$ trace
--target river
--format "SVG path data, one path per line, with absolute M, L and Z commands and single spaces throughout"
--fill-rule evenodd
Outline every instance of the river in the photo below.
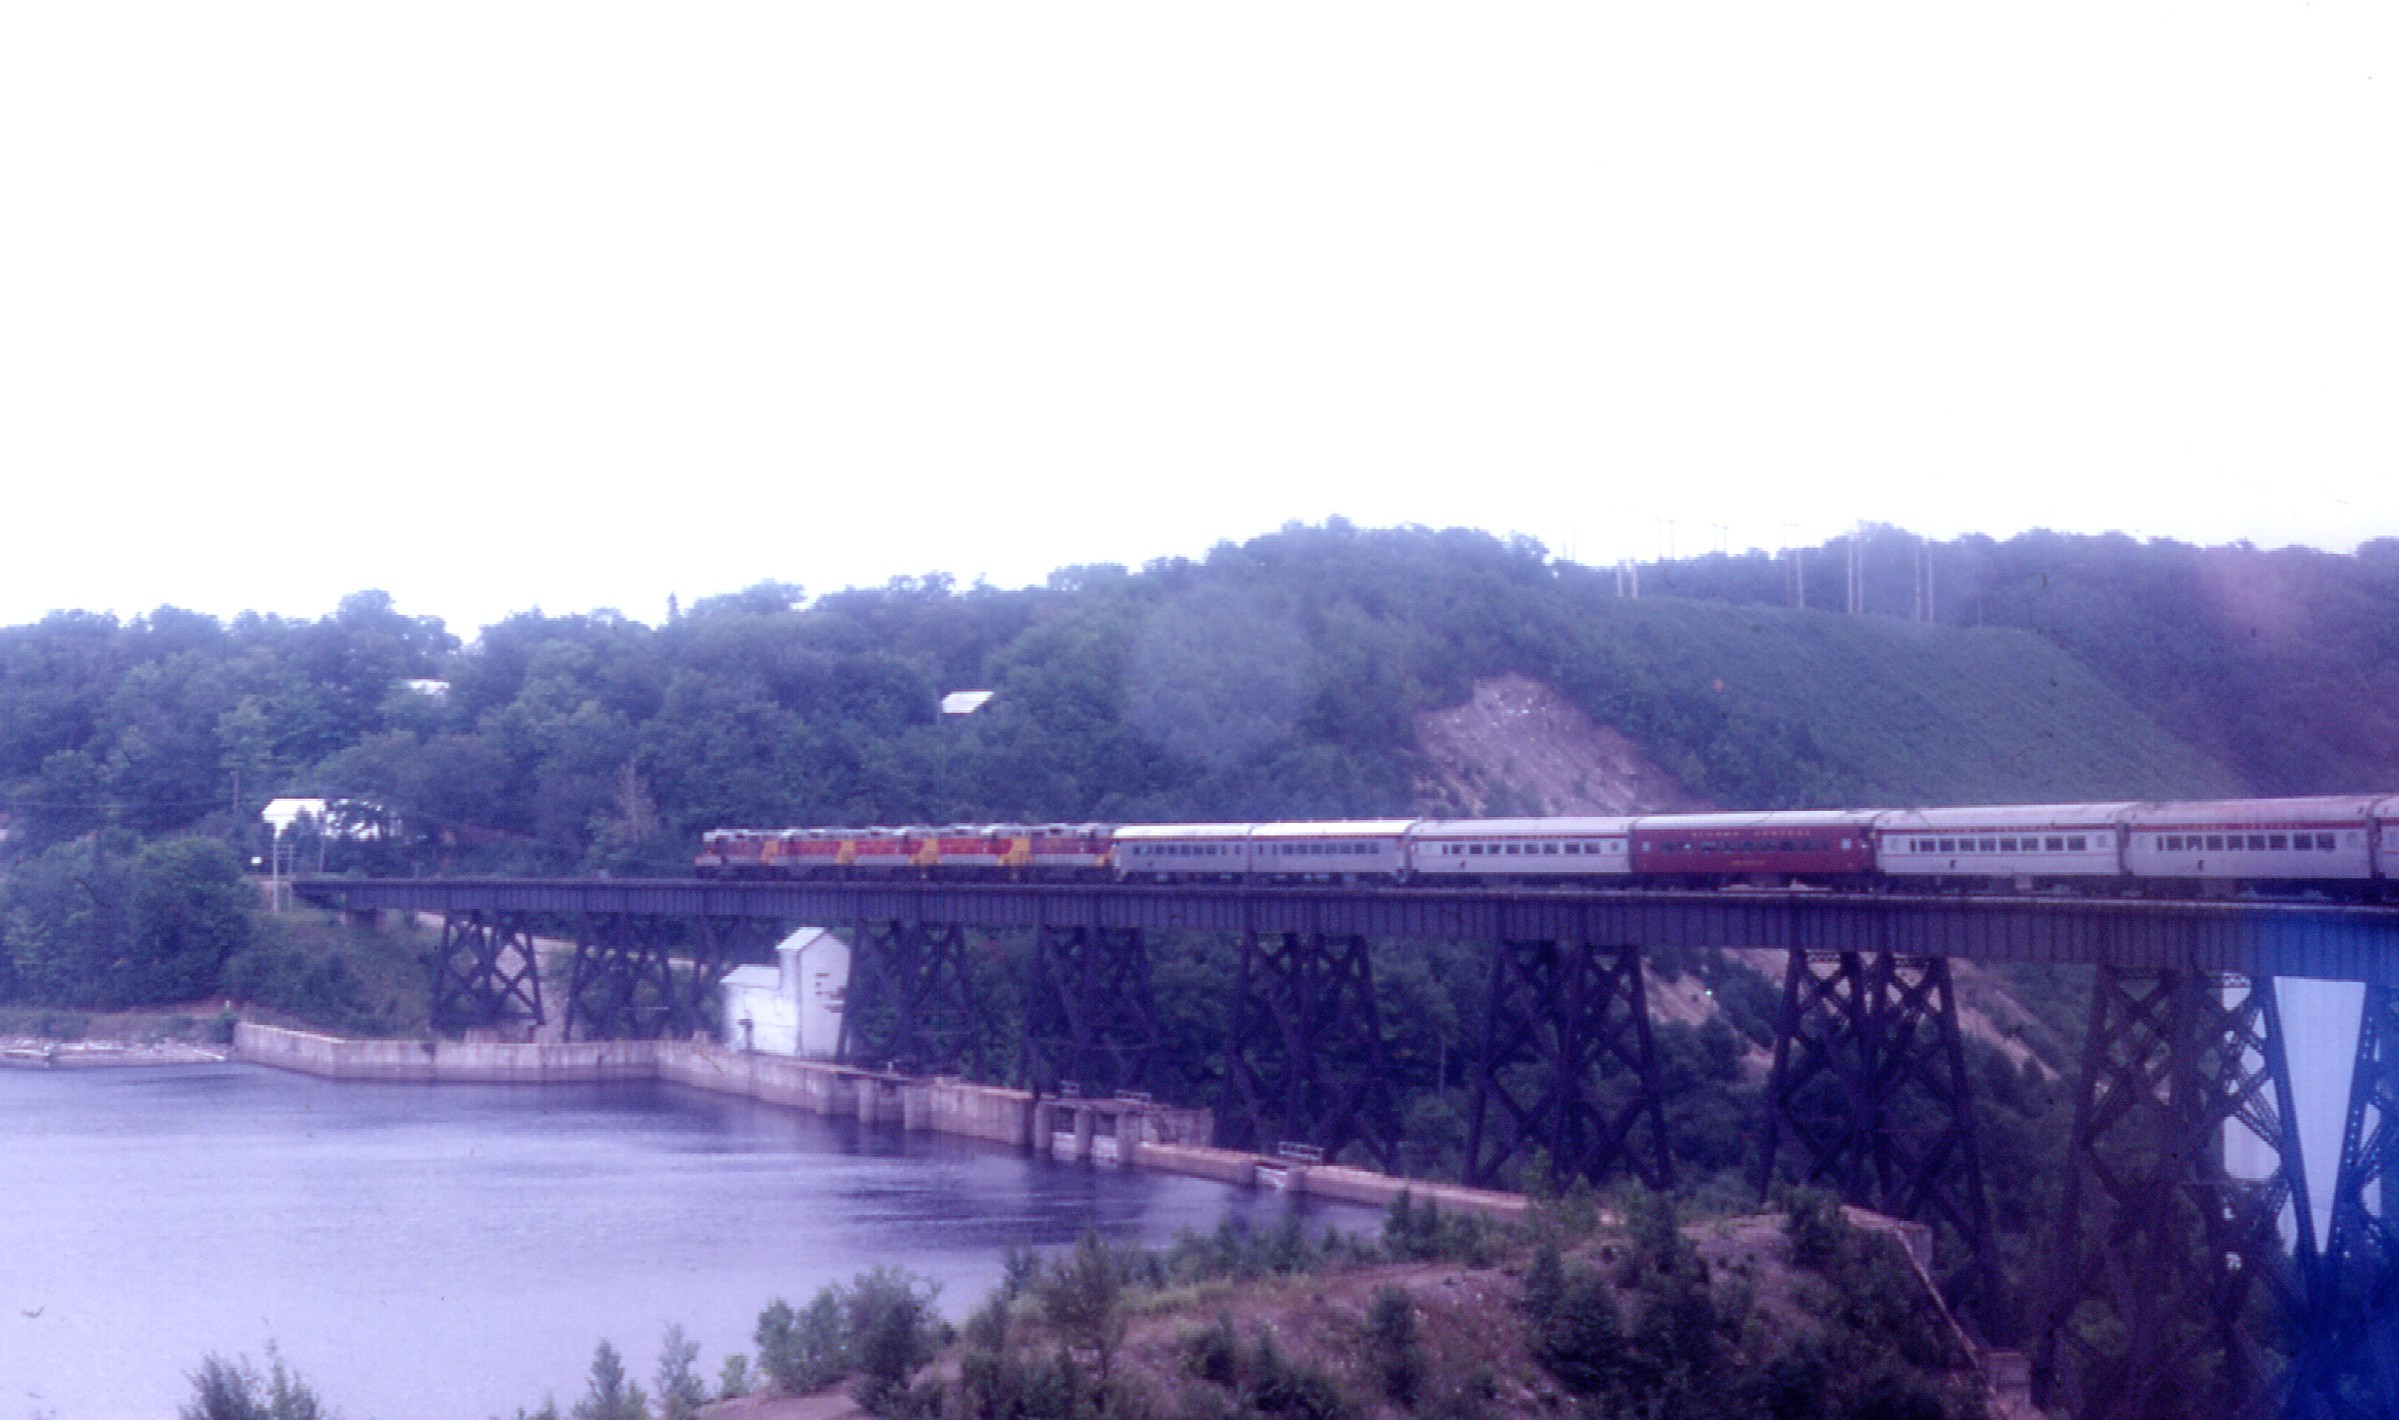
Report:
M 710 1378 L 727 1350 L 748 1351 L 756 1312 L 775 1295 L 797 1301 L 876 1262 L 902 1265 L 941 1282 L 943 1310 L 958 1316 L 986 1294 L 1007 1245 L 1062 1246 L 1094 1226 L 1111 1239 L 1156 1243 L 1232 1216 L 1271 1226 L 1298 1208 L 1315 1224 L 1370 1231 L 1375 1214 L 1143 1171 L 1051 1164 L 987 1145 L 844 1122 L 668 1085 L 431 1087 L 328 1082 L 244 1065 L 82 1071 L 0 1071 L 0 1420 L 169 1420 L 190 1389 L 184 1375 L 208 1352 L 261 1354 L 269 1339 L 347 1420 L 478 1420 L 578 1394 L 596 1340 L 611 1339 L 646 1385 L 664 1326 L 677 1321 L 700 1343 Z

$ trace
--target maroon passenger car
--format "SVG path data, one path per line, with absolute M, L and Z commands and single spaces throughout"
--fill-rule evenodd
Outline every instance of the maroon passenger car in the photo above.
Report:
M 1631 864 L 1634 874 L 1699 883 L 1741 879 L 1798 882 L 1835 881 L 1872 874 L 1876 864 L 1870 833 L 1876 814 L 1869 811 L 1789 811 L 1782 812 L 1682 815 L 1637 819 L 1631 830 Z

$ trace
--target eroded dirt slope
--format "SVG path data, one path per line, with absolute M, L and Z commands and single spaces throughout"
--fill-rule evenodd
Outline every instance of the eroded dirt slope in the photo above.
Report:
M 1675 777 L 1651 761 L 1622 732 L 1598 723 L 1548 685 L 1525 676 L 1512 674 L 1478 681 L 1467 703 L 1418 716 L 1418 742 L 1429 766 L 1416 787 L 1421 808 L 1432 816 L 1609 815 L 1700 809 L 1714 806 L 1687 791 Z

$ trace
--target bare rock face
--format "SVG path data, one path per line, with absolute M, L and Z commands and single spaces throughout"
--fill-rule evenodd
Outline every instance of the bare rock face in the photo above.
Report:
M 1599 724 L 1549 686 L 1514 673 L 1477 682 L 1465 704 L 1419 715 L 1417 740 L 1428 765 L 1416 788 L 1420 810 L 1431 816 L 1616 815 L 1706 809 L 1714 806 L 1687 791 L 1674 776 L 1652 762 L 1621 731 Z

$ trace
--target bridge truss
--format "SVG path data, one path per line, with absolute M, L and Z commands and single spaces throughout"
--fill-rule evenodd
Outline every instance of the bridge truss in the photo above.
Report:
M 1470 1181 L 1507 1186 L 1537 1163 L 1557 1175 L 1673 1182 L 1672 1107 L 1651 1034 L 1647 953 L 1666 947 L 1783 950 L 1786 978 L 1761 1131 L 1761 1192 L 1788 1178 L 1935 1228 L 1950 1302 L 1988 1339 L 2030 1344 L 2041 1394 L 2088 1416 L 2239 1413 L 2270 1395 L 2292 1415 L 2390 1415 L 2399 1392 L 2399 912 L 2328 906 L 1870 895 L 1086 884 L 322 879 L 299 884 L 300 896 L 330 908 L 435 911 L 445 922 L 429 975 L 441 1026 L 527 1031 L 545 1020 L 542 956 L 566 956 L 565 1030 L 570 1039 L 693 1033 L 723 973 L 798 924 L 849 926 L 855 946 L 841 1055 L 860 1063 L 1013 1078 L 1040 1090 L 1158 1090 L 1164 1048 L 1149 948 L 1157 933 L 1217 933 L 1239 942 L 1218 1118 L 1223 1141 L 1260 1149 L 1298 1142 L 1396 1169 L 1408 1156 L 1390 1088 L 1375 961 L 1408 940 L 1488 943 L 1489 987 L 1472 1080 L 1465 1168 Z M 2093 999 L 2051 1266 L 2032 1297 L 2002 1296 L 1952 964 L 1957 959 L 2090 968 Z M 2318 1258 L 2311 1229 L 2291 1226 L 2305 1184 L 2272 981 L 2280 975 L 2370 982 L 2330 1244 Z M 2220 1142 L 2229 1130 L 2250 1133 L 2274 1162 L 2262 1178 L 2228 1174 Z M 1030 935 L 1029 969 L 1011 990 L 992 942 L 1008 931 Z M 2193 1313 L 2209 1318 L 2197 1333 L 2165 1325 Z

